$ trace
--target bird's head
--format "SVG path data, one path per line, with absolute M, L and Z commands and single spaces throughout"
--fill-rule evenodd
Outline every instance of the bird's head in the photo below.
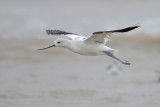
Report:
M 58 47 L 64 47 L 66 43 L 67 40 L 63 38 L 58 38 L 60 39 L 56 39 L 54 42 L 54 45 Z
M 63 38 L 58 38 L 60 39 L 56 39 L 54 42 L 54 44 L 45 48 L 39 49 L 37 50 L 43 50 L 53 47 L 65 47 L 67 43 L 68 40 Z

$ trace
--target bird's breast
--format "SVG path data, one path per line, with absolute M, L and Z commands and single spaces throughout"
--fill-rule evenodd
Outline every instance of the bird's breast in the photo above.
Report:
M 74 52 L 82 55 L 93 56 L 99 55 L 103 52 L 99 50 L 102 50 L 97 47 L 99 46 L 94 45 L 90 45 L 82 43 L 78 43 L 74 45 L 73 44 L 70 48 L 69 46 L 69 49 Z

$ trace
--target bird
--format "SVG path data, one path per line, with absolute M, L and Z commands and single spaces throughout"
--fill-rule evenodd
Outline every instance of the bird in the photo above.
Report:
M 107 46 L 106 43 L 110 40 L 113 33 L 122 33 L 130 31 L 139 27 L 141 26 L 134 25 L 136 26 L 132 26 L 121 29 L 116 30 L 104 31 L 100 31 L 92 33 L 92 35 L 88 37 L 80 34 L 73 33 L 60 30 L 46 30 L 46 33 L 49 35 L 53 35 L 61 37 L 55 40 L 54 41 L 53 45 L 49 46 L 45 48 L 37 49 L 39 50 L 43 50 L 54 47 L 59 47 L 66 48 L 78 54 L 83 55 L 90 56 L 107 55 L 122 63 L 123 64 L 128 65 L 132 64 L 129 61 L 125 60 L 123 60 L 115 56 L 114 53 L 118 50 L 114 49 L 113 49 Z

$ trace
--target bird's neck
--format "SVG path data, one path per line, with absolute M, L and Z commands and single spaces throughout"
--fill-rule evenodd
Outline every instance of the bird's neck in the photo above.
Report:
M 69 49 L 72 45 L 71 40 L 65 40 L 64 48 L 68 48 Z

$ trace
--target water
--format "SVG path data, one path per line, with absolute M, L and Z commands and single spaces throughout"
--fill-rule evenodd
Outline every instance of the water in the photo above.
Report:
M 0 20 L 0 50 L 0 102 L 0 107 L 44 107 L 49 106 L 58 107 L 62 107 L 66 106 L 71 107 L 98 107 L 122 107 L 126 106 L 132 107 L 136 106 L 143 107 L 160 107 L 160 70 L 159 66 L 160 60 L 160 42 L 159 31 L 160 23 L 158 10 L 159 10 L 158 0 L 150 0 L 124 1 L 126 0 L 114 1 L 108 0 L 76 1 L 72 0 L 62 1 L 57 0 L 52 1 L 48 0 L 44 1 L 23 1 L 19 0 L 9 1 L 1 1 L 0 11 L 1 15 Z M 113 36 L 112 40 L 107 44 L 111 47 L 121 51 L 116 55 L 131 62 L 130 66 L 123 65 L 106 56 L 91 57 L 78 55 L 69 51 L 66 49 L 53 48 L 45 51 L 38 51 L 37 49 L 50 45 L 54 42 L 54 37 L 46 35 L 45 29 L 58 29 L 89 35 L 94 31 L 115 29 L 130 26 L 139 23 L 142 27 L 133 31 L 117 36 Z

